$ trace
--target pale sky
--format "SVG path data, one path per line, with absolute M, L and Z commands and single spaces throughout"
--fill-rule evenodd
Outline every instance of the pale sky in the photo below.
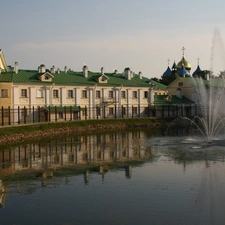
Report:
M 142 72 L 143 76 L 150 78 L 155 77 L 160 78 L 168 65 L 168 58 L 171 64 L 180 62 L 182 55 L 182 47 L 185 47 L 185 57 L 192 66 L 192 73 L 197 68 L 198 58 L 201 69 L 210 69 L 225 70 L 225 58 L 223 52 L 223 38 L 225 38 L 225 0 L 191 0 L 187 1 L 175 0 L 63 0 L 2 0 L 0 5 L 1 37 L 0 47 L 3 51 L 8 65 L 13 65 L 17 61 L 20 69 L 36 69 L 41 64 L 45 64 L 48 69 L 54 66 L 62 70 L 66 66 L 76 71 L 81 71 L 83 65 L 87 65 L 90 71 L 100 71 L 101 66 L 108 72 L 112 72 L 116 69 L 121 73 L 127 66 L 135 73 Z M 215 64 L 223 60 L 224 68 L 220 68 Z

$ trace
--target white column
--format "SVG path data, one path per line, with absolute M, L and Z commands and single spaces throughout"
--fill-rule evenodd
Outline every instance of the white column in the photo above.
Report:
M 107 101 L 107 96 L 108 98 L 107 94 L 107 90 L 108 89 L 104 88 L 102 90 L 102 99 L 103 103 L 105 101 Z M 107 104 L 104 104 L 102 105 L 103 109 L 102 108 L 103 115 L 101 116 L 107 116 Z
M 118 89 L 115 89 L 115 99 L 116 111 L 115 114 L 116 112 L 116 117 L 119 118 L 121 117 L 120 112 L 120 89 L 116 88 Z
M 75 104 L 78 106 L 80 106 L 81 92 L 80 88 L 75 88 Z
M 138 89 L 138 104 L 141 105 L 143 104 L 143 90 L 142 89 Z
M 19 104 L 19 99 L 20 93 L 19 95 L 19 90 L 18 86 L 14 86 L 13 89 L 13 105 L 14 105 L 18 106 Z
M 131 106 L 132 100 L 132 94 L 131 89 L 127 89 L 127 114 L 128 118 L 132 117 L 132 104 Z
M 36 88 L 34 87 L 30 87 L 29 90 L 29 105 L 31 109 L 36 103 L 35 98 L 36 100 Z M 29 116 L 28 114 L 30 121 L 32 121 L 33 115 L 33 113 L 34 115 L 33 110 L 31 110 Z
M 150 105 L 153 105 L 154 103 L 154 89 L 150 88 L 149 91 L 149 101 Z
M 14 123 L 18 123 L 18 111 L 19 101 L 19 97 L 20 95 L 18 86 L 14 86 L 13 89 L 13 100 L 12 104 L 15 111 L 14 114 Z
M 89 88 L 89 111 L 90 119 L 93 119 L 94 117 L 94 93 L 93 95 L 94 89 L 93 88 Z
M 35 102 L 36 94 L 35 92 L 36 88 L 34 87 L 30 87 L 29 90 L 29 103 L 31 108 L 34 104 L 35 106 L 36 100 Z
M 138 106 L 139 104 L 138 111 L 139 109 L 138 114 L 140 114 L 140 118 L 141 116 L 141 107 L 143 107 L 143 90 L 142 89 L 138 89 Z
M 66 102 L 66 89 L 67 88 L 63 87 L 59 90 L 61 91 L 60 96 L 60 102 L 62 106 L 65 106 Z
M 47 106 L 52 104 L 51 101 L 51 100 L 50 97 L 51 99 L 50 92 L 50 88 L 47 88 L 46 86 L 45 91 L 45 103 Z

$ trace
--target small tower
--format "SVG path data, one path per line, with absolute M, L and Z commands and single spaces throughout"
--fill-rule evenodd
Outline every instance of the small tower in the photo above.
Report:
M 55 72 L 55 66 L 52 66 L 51 70 L 49 71 L 54 74 Z
M 125 67 L 124 74 L 125 78 L 128 78 L 126 79 L 131 80 L 131 71 L 129 67 L 127 67 L 126 69 Z
M 88 68 L 85 64 L 83 67 L 83 76 L 87 78 L 88 76 Z
M 139 79 L 142 79 L 142 72 L 141 71 L 137 74 L 139 75 Z
M 68 69 L 66 65 L 64 68 L 64 72 L 67 73 L 68 71 Z
M 14 71 L 17 75 L 18 71 L 18 62 L 15 62 L 14 69 Z
M 104 67 L 101 67 L 101 75 L 104 75 Z

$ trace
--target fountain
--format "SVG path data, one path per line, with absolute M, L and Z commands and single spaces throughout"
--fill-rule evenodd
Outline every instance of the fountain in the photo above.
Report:
M 204 77 L 192 78 L 194 82 L 193 83 L 195 87 L 196 93 L 196 101 L 198 110 L 197 115 L 191 123 L 195 125 L 206 140 L 210 143 L 223 133 L 224 133 L 225 123 L 225 71 L 220 71 L 225 69 L 224 63 L 221 63 L 221 59 L 223 59 L 225 55 L 221 37 L 218 29 L 215 29 L 212 43 L 211 56 L 211 65 L 210 72 L 204 74 Z M 219 76 L 215 76 L 213 75 L 220 72 Z
M 191 124 L 195 125 L 200 132 L 209 144 L 216 138 L 223 133 L 225 126 L 225 107 L 224 103 L 225 99 L 225 77 L 214 77 L 211 73 L 209 76 L 209 81 L 202 78 L 192 78 L 194 81 L 194 85 L 196 90 L 197 114 L 191 122 Z
M 225 53 L 222 43 L 220 35 L 218 30 L 216 29 L 214 33 L 211 52 L 211 67 L 209 71 L 203 71 L 196 75 L 196 77 L 189 78 L 192 84 L 195 88 L 195 90 L 192 94 L 194 100 L 196 104 L 196 116 L 192 119 L 185 117 L 180 118 L 189 121 L 201 134 L 208 143 L 215 142 L 219 137 L 223 140 L 222 134 L 225 134 L 225 71 L 225 60 L 222 64 L 220 59 L 224 59 Z

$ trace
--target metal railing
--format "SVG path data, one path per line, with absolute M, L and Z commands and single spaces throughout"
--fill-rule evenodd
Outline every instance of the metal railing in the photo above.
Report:
M 14 108 L 6 107 L 8 108 L 0 107 L 0 126 L 25 124 L 45 122 L 54 122 L 79 120 L 100 119 L 134 118 L 153 117 L 169 117 L 174 118 L 182 116 L 187 116 L 189 117 L 197 115 L 198 111 L 196 105 L 156 105 L 152 106 L 132 105 L 131 107 L 114 105 L 110 106 L 101 105 L 92 107 L 86 106 L 77 107 L 71 106 L 58 106 L 36 107 L 20 107 Z

